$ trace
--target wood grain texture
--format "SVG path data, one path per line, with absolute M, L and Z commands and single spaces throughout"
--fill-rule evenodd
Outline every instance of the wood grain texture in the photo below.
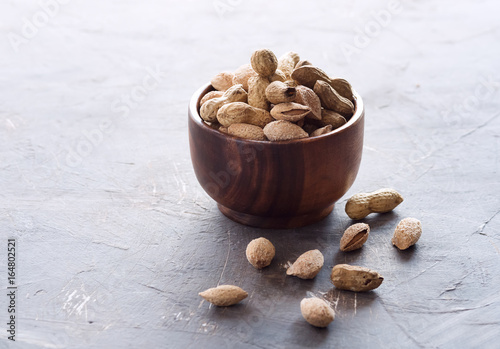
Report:
M 57 14 L 14 52 L 7 34 L 22 34 L 23 18 L 31 20 L 40 9 L 38 2 L 2 1 L 0 16 L 3 38 L 0 44 L 0 289 L 6 291 L 6 238 L 15 237 L 18 244 L 18 335 L 15 346 L 6 341 L 6 292 L 0 298 L 0 348 L 281 348 L 496 348 L 500 342 L 500 301 L 498 291 L 500 283 L 500 157 L 498 1 L 458 2 L 452 0 L 401 2 L 400 11 L 391 15 L 390 20 L 357 51 L 355 38 L 380 11 L 389 11 L 389 2 L 378 0 L 364 2 L 319 0 L 314 2 L 228 1 L 225 13 L 217 10 L 212 1 L 163 2 L 150 0 L 135 2 L 87 0 L 62 3 Z M 291 229 L 259 229 L 238 224 L 225 217 L 201 187 L 193 171 L 189 148 L 187 110 L 192 93 L 216 74 L 249 62 L 252 51 L 264 47 L 272 49 L 278 56 L 292 49 L 334 77 L 346 78 L 364 99 L 366 111 L 363 157 L 356 181 L 325 219 L 306 227 Z M 390 186 L 400 191 L 406 200 L 391 213 L 370 215 L 361 221 L 371 226 L 370 237 L 361 250 L 345 253 L 338 250 L 344 230 L 353 223 L 344 212 L 346 199 L 358 192 L 367 192 Z M 381 273 L 385 280 L 377 290 L 363 294 L 335 290 L 329 279 L 332 267 L 339 262 L 368 267 Z M 337 316 L 327 329 L 315 329 L 302 318 L 299 302 L 311 292 L 332 302 Z M 320 249 L 326 262 L 316 278 L 308 281 L 286 276 L 286 266 L 307 250 Z M 249 292 L 247 299 L 231 308 L 210 307 L 197 293 L 222 284 L 234 284 Z M 422 221 L 423 233 L 417 244 L 403 252 L 392 246 L 391 238 L 398 221 L 411 216 Z M 245 259 L 245 248 L 250 241 L 263 235 L 277 248 L 271 266 L 258 271 Z M 355 48 L 351 55 L 345 53 L 346 44 Z M 299 30 L 291 30 L 290 23 L 301 23 Z
M 357 112 L 346 125 L 326 135 L 300 140 L 274 142 L 246 140 L 219 132 L 203 122 L 199 115 L 199 101 L 212 87 L 205 86 L 193 95 L 189 111 L 189 133 L 191 156 L 195 173 L 202 187 L 218 203 L 222 213 L 236 221 L 248 225 L 267 228 L 293 228 L 313 223 L 323 218 L 331 212 L 334 203 L 344 195 L 354 182 L 359 168 L 362 154 L 364 122 L 364 107 L 361 99 L 358 95 Z

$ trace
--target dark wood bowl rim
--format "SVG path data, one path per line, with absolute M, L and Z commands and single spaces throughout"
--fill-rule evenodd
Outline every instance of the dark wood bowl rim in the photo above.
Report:
M 314 142 L 327 137 L 333 137 L 336 135 L 341 133 L 353 125 L 359 122 L 364 111 L 364 105 L 362 99 L 353 88 L 353 94 L 356 101 L 356 108 L 354 114 L 346 124 L 326 134 L 314 137 L 282 141 L 266 141 L 252 140 L 230 135 L 219 131 L 206 124 L 200 116 L 198 110 L 198 104 L 204 94 L 209 92 L 211 84 L 207 83 L 197 90 L 193 95 L 190 101 L 189 108 L 189 117 L 196 123 L 205 128 L 208 132 L 212 132 L 218 136 L 221 136 L 234 139 L 240 141 L 251 143 L 257 143 L 274 144 L 278 145 L 282 144 Z

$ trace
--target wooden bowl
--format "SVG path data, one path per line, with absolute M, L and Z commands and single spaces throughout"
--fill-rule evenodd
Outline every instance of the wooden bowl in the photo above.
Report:
M 189 107 L 189 138 L 191 157 L 196 177 L 203 188 L 218 204 L 219 210 L 232 220 L 247 225 L 264 228 L 291 228 L 303 226 L 319 221 L 328 215 L 332 210 L 335 202 L 345 194 L 353 183 L 357 175 L 362 155 L 364 126 L 364 108 L 362 99 L 354 92 L 356 103 L 355 114 L 346 124 L 328 134 L 305 139 L 277 142 L 248 140 L 228 135 L 212 128 L 203 122 L 199 114 L 199 104 L 202 97 L 213 88 L 208 84 L 201 88 L 193 95 Z

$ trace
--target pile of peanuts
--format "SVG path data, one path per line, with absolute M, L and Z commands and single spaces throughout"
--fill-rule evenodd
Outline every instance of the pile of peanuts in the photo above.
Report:
M 200 102 L 200 117 L 213 128 L 233 136 L 260 141 L 281 141 L 320 136 L 345 125 L 355 112 L 356 101 L 350 83 L 340 78 L 332 78 L 306 60 L 301 60 L 296 52 L 289 52 L 277 59 L 273 52 L 267 49 L 262 49 L 254 52 L 251 57 L 251 64 L 242 65 L 234 72 L 222 72 L 213 77 L 211 84 L 215 90 L 205 94 Z
M 347 201 L 345 209 L 348 216 L 354 220 L 360 220 L 372 213 L 386 213 L 392 211 L 403 201 L 403 197 L 394 189 L 385 188 L 369 193 L 359 193 L 353 196 Z M 337 264 L 332 269 L 330 276 L 331 283 L 338 289 L 354 292 L 366 292 L 378 288 L 384 280 L 383 276 L 376 271 L 366 267 L 343 264 Z M 300 308 L 302 315 L 307 322 L 316 327 L 326 327 L 335 319 L 335 311 L 327 300 L 318 297 L 306 298 L 300 302 Z M 294 276 L 303 279 L 314 279 L 324 265 L 324 256 L 317 248 L 301 254 L 286 271 L 286 275 Z M 228 306 L 236 304 L 247 297 L 248 293 L 236 285 L 221 285 L 204 291 L 198 294 L 216 306 Z M 261 237 L 250 241 L 246 249 L 246 256 L 250 264 L 257 269 L 265 268 L 271 264 L 276 252 L 274 245 L 267 238 Z M 405 250 L 414 245 L 420 238 L 422 231 L 421 222 L 414 218 L 405 218 L 399 222 L 394 231 L 392 244 L 400 250 Z M 360 249 L 367 242 L 370 231 L 369 225 L 365 223 L 356 223 L 346 229 L 340 241 L 340 251 L 347 252 Z

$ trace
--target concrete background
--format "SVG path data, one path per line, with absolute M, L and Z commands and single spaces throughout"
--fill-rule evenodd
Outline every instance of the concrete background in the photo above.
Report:
M 38 2 L 10 0 L 0 4 L 0 238 L 0 287 L 7 292 L 7 238 L 17 238 L 17 343 L 6 340 L 6 325 L 1 325 L 0 348 L 108 348 L 112 347 L 237 348 L 369 347 L 374 348 L 495 348 L 500 340 L 500 215 L 499 152 L 500 148 L 499 85 L 500 34 L 497 1 L 282 1 L 52 1 Z M 187 137 L 187 106 L 192 93 L 219 71 L 232 70 L 249 61 L 252 51 L 266 46 L 280 55 L 292 49 L 330 74 L 348 79 L 364 99 L 366 107 L 366 132 L 362 165 L 356 182 L 327 219 L 311 226 L 292 230 L 258 230 L 233 223 L 219 213 L 214 202 L 200 189 L 191 167 Z M 337 250 L 342 231 L 352 223 L 344 213 L 345 200 L 356 192 L 373 190 L 391 186 L 402 193 L 406 201 L 391 214 L 369 216 L 372 233 L 364 249 L 348 255 Z M 371 267 L 385 276 L 384 284 L 374 292 L 359 294 L 337 291 L 329 282 L 330 269 L 339 262 Z M 331 300 L 338 316 L 326 330 L 314 329 L 301 318 L 299 300 L 311 293 Z M 326 264 L 314 281 L 305 281 L 285 276 L 285 264 L 314 247 L 323 251 Z M 250 296 L 239 305 L 225 309 L 211 307 L 197 295 L 201 290 L 223 283 L 240 285 Z M 397 222 L 408 215 L 422 220 L 424 234 L 416 247 L 400 253 L 389 241 Z M 273 265 L 258 273 L 243 256 L 248 241 L 263 235 L 278 248 Z M 7 296 L 0 296 L 0 324 L 7 322 Z

